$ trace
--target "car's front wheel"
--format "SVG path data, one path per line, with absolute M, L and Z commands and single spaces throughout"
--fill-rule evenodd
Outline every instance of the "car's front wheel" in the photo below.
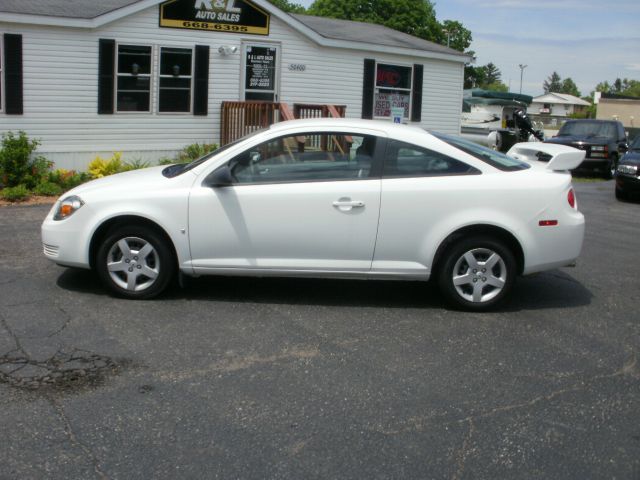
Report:
M 115 229 L 108 233 L 101 243 L 96 256 L 96 270 L 103 283 L 112 291 L 119 296 L 132 299 L 148 299 L 156 296 L 166 289 L 175 273 L 175 258 L 165 239 L 154 230 L 144 226 L 123 226 Z
M 606 166 L 605 173 L 605 179 L 609 180 L 615 177 L 618 163 L 617 158 L 614 154 L 609 161 Z
M 438 284 L 447 301 L 456 307 L 472 311 L 483 311 L 492 308 L 506 296 L 513 286 L 517 270 L 515 257 L 509 248 L 501 241 L 482 236 L 477 236 L 461 240 L 452 245 L 445 253 L 438 274 Z
M 617 186 L 615 189 L 615 196 L 617 200 L 619 200 L 624 201 L 628 199 L 627 193 L 621 189 L 620 190 Z

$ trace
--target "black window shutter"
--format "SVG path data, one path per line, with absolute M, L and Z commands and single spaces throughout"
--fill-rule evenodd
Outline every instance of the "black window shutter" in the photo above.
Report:
M 414 65 L 413 80 L 412 105 L 411 118 L 412 122 L 421 122 L 422 108 L 423 84 L 423 65 L 416 64 Z
M 203 45 L 196 45 L 195 50 L 194 95 L 193 94 L 194 102 L 193 111 L 196 116 L 204 116 L 208 115 L 208 98 L 209 76 L 209 46 Z
M 362 104 L 362 119 L 372 119 L 373 117 L 374 92 L 375 86 L 375 69 L 376 63 L 374 59 L 364 59 L 363 93 Z
M 114 114 L 114 94 L 115 60 L 115 40 L 105 39 L 99 39 L 99 65 L 98 88 L 98 114 Z
M 23 114 L 23 64 L 22 35 L 16 34 L 4 34 L 5 64 L 5 110 L 6 114 L 10 114 L 19 115 Z

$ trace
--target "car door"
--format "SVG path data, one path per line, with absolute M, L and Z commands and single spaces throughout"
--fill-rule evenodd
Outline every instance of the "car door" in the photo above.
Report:
M 193 268 L 197 272 L 212 269 L 237 269 L 257 272 L 279 271 L 368 272 L 371 267 L 378 223 L 381 182 L 375 157 L 377 148 L 382 148 L 383 139 L 370 135 L 327 132 L 311 132 L 277 137 L 245 150 L 212 174 L 225 173 L 232 179 L 229 185 L 213 187 L 206 181 L 198 181 L 191 192 L 189 211 L 189 232 Z
M 455 217 L 460 207 L 467 204 L 462 199 L 474 201 L 472 193 L 477 183 L 474 178 L 482 173 L 472 166 L 443 154 L 423 147 L 395 140 L 389 140 L 384 160 L 384 166 L 382 174 L 382 184 L 380 218 L 376 248 L 372 269 L 375 274 L 411 275 L 424 278 L 428 273 L 428 261 L 435 252 L 429 250 L 429 235 L 432 230 L 442 219 Z

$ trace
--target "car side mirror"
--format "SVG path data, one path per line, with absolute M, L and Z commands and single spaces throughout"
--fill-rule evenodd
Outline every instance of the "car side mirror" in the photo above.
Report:
M 210 174 L 206 177 L 203 183 L 208 186 L 213 188 L 217 188 L 230 186 L 234 184 L 233 176 L 229 165 L 225 165 L 215 170 Z

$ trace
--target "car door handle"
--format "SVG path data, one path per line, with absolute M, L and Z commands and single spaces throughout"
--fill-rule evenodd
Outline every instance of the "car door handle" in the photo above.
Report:
M 346 209 L 357 208 L 363 208 L 366 204 L 362 201 L 340 200 L 333 202 L 333 206 L 341 209 L 346 208 Z

